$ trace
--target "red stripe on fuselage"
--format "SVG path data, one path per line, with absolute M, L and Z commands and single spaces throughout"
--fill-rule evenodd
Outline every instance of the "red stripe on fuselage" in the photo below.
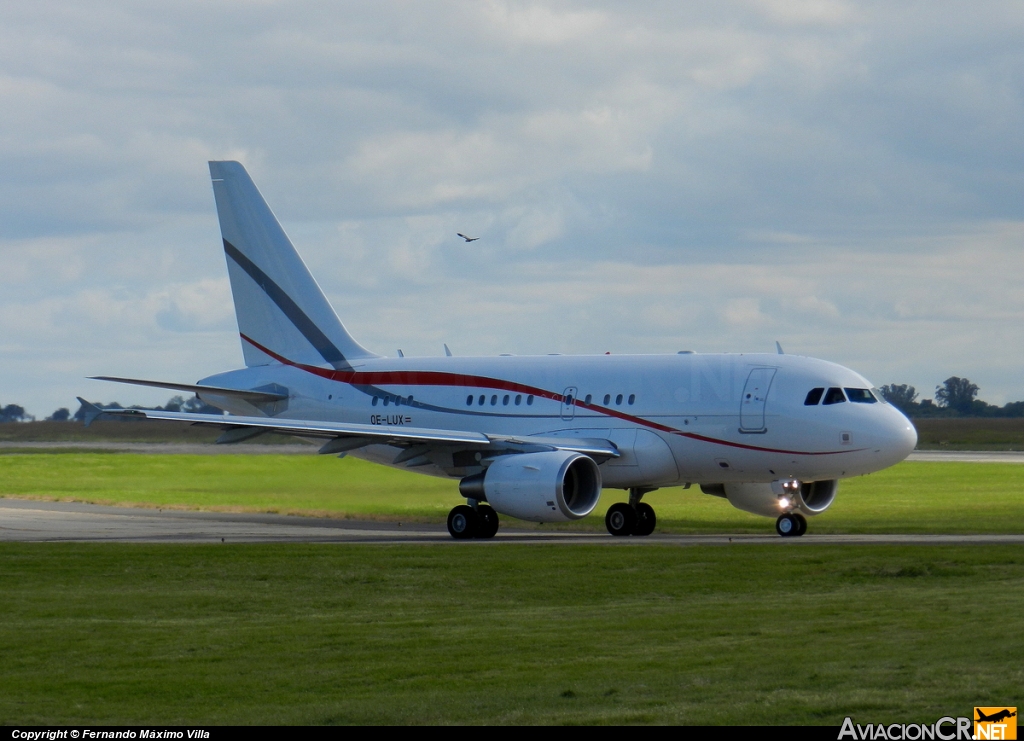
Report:
M 348 371 L 322 368 L 292 361 L 268 349 L 240 332 L 241 338 L 263 353 L 281 363 L 329 380 L 356 386 L 402 385 L 423 386 L 444 386 L 468 388 L 487 388 L 538 396 L 564 404 L 565 397 L 561 394 L 526 385 L 494 378 L 436 371 Z M 831 455 L 858 452 L 865 449 L 854 449 L 837 451 L 811 452 L 767 448 L 718 439 L 684 431 L 611 409 L 574 399 L 573 405 L 655 430 L 703 442 L 752 451 L 809 456 Z

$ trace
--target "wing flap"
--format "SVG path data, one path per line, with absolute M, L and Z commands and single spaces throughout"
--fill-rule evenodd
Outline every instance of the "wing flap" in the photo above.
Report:
M 400 443 L 420 442 L 489 445 L 491 440 L 481 433 L 398 426 L 376 425 L 353 423 L 325 422 L 267 417 L 253 417 L 230 415 L 216 415 L 135 409 L 113 410 L 100 409 L 80 399 L 89 409 L 88 414 L 95 411 L 91 418 L 101 415 L 183 422 L 195 425 L 232 429 L 246 428 L 306 437 L 331 438 L 350 436 L 367 438 L 379 443 L 395 442 Z
M 519 436 L 489 434 L 467 431 L 430 429 L 399 425 L 393 426 L 230 415 L 216 415 L 156 410 L 130 409 L 106 410 L 79 398 L 86 410 L 86 421 L 90 422 L 101 415 L 183 422 L 195 425 L 217 427 L 228 431 L 222 436 L 223 442 L 233 442 L 264 432 L 328 439 L 357 438 L 365 441 L 354 447 L 374 443 L 409 445 L 418 443 L 439 444 L 463 444 L 518 449 L 524 452 L 532 450 L 566 450 L 601 458 L 617 458 L 621 455 L 613 442 L 603 439 Z M 322 452 L 339 452 L 350 448 L 340 441 L 336 445 L 326 444 Z

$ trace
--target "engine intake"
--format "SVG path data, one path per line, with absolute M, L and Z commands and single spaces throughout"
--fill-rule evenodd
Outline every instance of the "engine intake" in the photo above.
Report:
M 504 455 L 493 461 L 486 471 L 463 479 L 460 483 L 460 493 L 468 498 L 486 501 L 499 513 L 534 522 L 560 522 L 579 519 L 590 514 L 599 502 L 602 484 L 601 475 L 595 460 L 581 454 L 567 451 L 546 452 Z

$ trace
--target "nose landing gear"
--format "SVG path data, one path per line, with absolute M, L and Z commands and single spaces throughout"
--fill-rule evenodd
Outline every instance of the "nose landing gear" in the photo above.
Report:
M 605 522 L 608 532 L 614 536 L 625 536 L 629 535 L 644 536 L 650 535 L 654 531 L 656 524 L 656 516 L 653 507 L 640 501 L 643 495 L 654 489 L 645 489 L 635 488 L 630 490 L 630 498 L 629 503 L 616 503 L 609 508 L 606 514 Z
M 803 535 L 807 529 L 807 523 L 805 518 L 800 513 L 788 513 L 780 516 L 776 522 L 776 529 L 778 534 L 783 537 L 798 537 Z

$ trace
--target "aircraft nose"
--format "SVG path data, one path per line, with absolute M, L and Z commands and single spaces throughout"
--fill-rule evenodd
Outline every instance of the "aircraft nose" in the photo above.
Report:
M 918 440 L 918 435 L 916 429 L 910 420 L 897 410 L 893 409 L 893 416 L 890 423 L 891 427 L 890 438 L 893 457 L 898 461 L 904 460 L 916 447 Z

